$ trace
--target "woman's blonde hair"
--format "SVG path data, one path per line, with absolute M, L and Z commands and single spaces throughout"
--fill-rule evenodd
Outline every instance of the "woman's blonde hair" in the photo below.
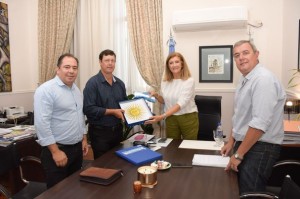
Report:
M 187 64 L 183 56 L 178 52 L 174 52 L 170 54 L 169 55 L 166 60 L 165 64 L 165 68 L 163 81 L 171 81 L 175 78 L 174 77 L 170 69 L 169 68 L 169 61 L 174 57 L 178 57 L 180 59 L 182 66 L 181 75 L 181 79 L 184 80 L 189 79 L 187 78 L 191 77 L 191 73 L 190 72 Z

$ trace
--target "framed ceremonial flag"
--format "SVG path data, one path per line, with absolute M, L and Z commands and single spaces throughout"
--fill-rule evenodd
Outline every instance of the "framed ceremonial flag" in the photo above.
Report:
M 139 98 L 139 99 L 128 100 L 119 102 L 121 109 L 125 110 L 124 115 L 125 119 L 128 126 L 132 126 L 142 124 L 152 116 L 154 116 L 153 115 L 150 110 L 150 109 L 147 104 L 143 98 Z

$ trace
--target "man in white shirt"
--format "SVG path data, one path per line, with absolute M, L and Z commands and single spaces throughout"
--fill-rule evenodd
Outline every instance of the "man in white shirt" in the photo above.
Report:
M 234 153 L 231 157 L 229 162 L 225 170 L 231 169 L 238 172 L 239 185 L 240 193 L 252 191 L 265 191 L 267 181 L 271 174 L 272 168 L 280 154 L 280 147 L 282 143 L 284 134 L 283 125 L 283 114 L 286 95 L 284 89 L 278 79 L 268 70 L 261 65 L 258 59 L 259 53 L 254 44 L 249 41 L 243 40 L 238 42 L 234 45 L 233 54 L 237 67 L 243 75 L 237 87 L 235 95 L 234 115 L 232 119 L 233 125 L 232 133 L 227 144 L 221 150 L 221 155 L 228 155 L 233 148 Z

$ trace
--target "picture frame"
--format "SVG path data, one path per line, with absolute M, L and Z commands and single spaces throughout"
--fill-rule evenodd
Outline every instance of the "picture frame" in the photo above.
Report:
M 298 68 L 297 68 L 299 72 L 300 70 L 300 19 L 299 21 L 299 25 L 298 36 L 299 34 L 298 39 Z
M 153 116 L 152 112 L 143 98 L 139 98 L 137 99 L 127 100 L 119 102 L 120 108 L 124 110 L 125 112 L 123 113 L 126 121 L 127 126 L 131 127 L 137 125 L 142 124 L 152 116 Z
M 199 82 L 216 83 L 232 83 L 233 81 L 233 54 L 232 56 L 233 46 L 231 45 L 222 45 L 220 46 L 200 46 L 199 49 Z

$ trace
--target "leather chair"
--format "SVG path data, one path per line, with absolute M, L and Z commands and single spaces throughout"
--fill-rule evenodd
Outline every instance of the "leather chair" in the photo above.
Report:
M 6 147 L 1 147 L 0 150 L 0 158 L 1 156 L 0 163 L 0 175 L 5 174 L 8 170 L 13 169 L 18 167 L 18 162 L 16 148 L 16 143 L 12 143 L 14 144 L 11 144 Z
M 270 192 L 274 193 L 278 195 L 280 192 L 281 187 L 283 183 L 285 176 L 288 175 L 292 178 L 294 182 L 300 186 L 300 161 L 298 160 L 283 160 L 276 162 L 276 163 L 273 167 L 272 173 L 268 181 L 268 185 L 266 188 L 267 191 Z
M 213 130 L 215 130 L 216 129 L 218 124 L 221 120 L 221 101 L 222 97 L 220 96 L 208 96 L 196 95 L 195 98 L 195 102 L 198 109 L 199 125 L 198 136 L 198 140 L 203 140 L 214 141 L 213 134 Z
M 20 141 L 21 142 L 15 142 L 5 148 L 1 148 L 0 152 L 1 162 L 4 160 L 5 164 L 0 163 L 0 175 L 14 170 L 14 172 L 18 171 L 19 167 L 19 174 L 16 174 L 12 177 L 18 178 L 19 182 L 24 182 L 21 187 L 19 187 L 15 190 L 10 190 L 14 193 L 9 192 L 2 184 L 0 187 L 0 193 L 6 198 L 23 199 L 27 199 L 25 198 L 31 199 L 36 197 L 47 189 L 45 181 L 45 176 L 44 171 L 42 167 L 40 159 L 36 157 L 28 155 L 22 150 L 25 145 L 25 140 L 24 142 Z M 29 145 L 33 148 L 33 145 Z
M 268 184 L 266 188 L 266 192 L 257 192 L 241 193 L 243 194 L 239 197 L 242 198 L 280 198 L 287 199 L 300 198 L 300 173 L 299 175 L 300 167 L 300 161 L 298 160 L 284 160 L 282 161 L 278 161 L 273 167 L 272 173 L 268 181 Z M 287 179 L 287 176 L 289 176 L 289 179 Z
M 44 171 L 39 158 L 32 156 L 25 156 L 20 159 L 19 168 L 20 172 L 21 180 L 26 184 L 25 187 L 15 194 L 13 197 L 15 199 L 35 198 L 43 192 L 47 190 L 47 187 L 45 181 L 45 176 Z
M 280 193 L 277 195 L 272 193 L 264 192 L 253 192 L 245 193 L 240 196 L 240 198 L 248 198 L 257 199 L 261 198 L 262 199 L 266 198 L 273 199 L 299 199 L 300 197 L 300 188 L 292 179 L 288 174 L 286 177 L 285 175 L 284 181 L 281 188 Z

